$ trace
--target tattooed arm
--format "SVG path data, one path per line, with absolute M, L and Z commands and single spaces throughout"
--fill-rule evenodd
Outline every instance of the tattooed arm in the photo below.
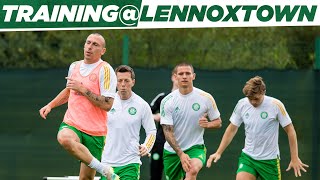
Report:
M 162 124 L 163 130 L 166 140 L 175 151 L 179 157 L 180 157 L 183 152 L 178 144 L 174 135 L 174 130 L 173 125 L 170 125 Z
M 114 98 L 110 97 L 106 97 L 104 96 L 98 95 L 94 93 L 89 90 L 86 89 L 83 94 L 88 98 L 90 102 L 91 102 L 98 107 L 101 107 L 99 108 L 106 110 L 104 111 L 109 111 L 111 108 L 113 104 Z
M 50 113 L 51 109 L 52 109 L 59 106 L 64 104 L 68 101 L 70 90 L 66 88 L 64 89 L 50 102 L 45 106 L 43 107 L 39 110 L 40 116 L 44 119 L 46 119 L 47 114 Z
M 67 87 L 68 89 L 72 89 L 81 93 L 85 96 L 86 96 L 88 100 L 96 106 L 106 111 L 109 111 L 111 108 L 113 104 L 113 100 L 115 100 L 111 97 L 107 97 L 99 95 L 96 94 L 91 91 L 85 87 L 79 82 L 71 78 L 67 77 L 66 79 L 68 80 Z
M 180 158 L 180 160 L 182 164 L 182 166 L 185 172 L 188 172 L 190 170 L 191 164 L 191 160 L 189 156 L 183 152 L 178 144 L 174 135 L 174 130 L 173 125 L 170 125 L 162 124 L 163 130 L 166 140 L 175 151 Z

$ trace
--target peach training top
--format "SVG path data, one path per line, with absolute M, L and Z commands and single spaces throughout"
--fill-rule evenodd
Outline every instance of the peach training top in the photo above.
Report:
M 106 127 L 107 120 L 107 116 L 106 111 L 92 104 L 85 96 L 78 92 L 70 89 L 70 95 L 68 101 L 68 108 L 64 117 L 64 122 L 69 125 L 73 126 L 79 130 L 93 136 L 105 136 L 107 133 L 107 125 Z M 96 94 L 100 94 L 99 72 L 101 67 L 107 64 L 107 63 L 103 61 L 96 67 L 86 76 L 82 76 L 80 73 L 80 66 L 83 61 L 76 62 L 76 64 L 71 74 L 71 77 L 76 80 L 79 81 L 92 92 Z

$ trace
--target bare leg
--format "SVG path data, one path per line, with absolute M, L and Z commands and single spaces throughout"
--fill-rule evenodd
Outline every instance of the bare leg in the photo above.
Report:
M 95 170 L 89 167 L 85 164 L 82 161 L 80 167 L 79 180 L 94 180 L 94 175 L 95 177 L 96 172 Z
M 93 178 L 95 174 L 95 170 L 94 170 L 87 166 L 87 164 L 88 164 L 92 161 L 93 157 L 88 149 L 82 144 L 80 142 L 79 138 L 75 132 L 67 128 L 63 128 L 65 129 L 60 130 L 57 137 L 58 141 L 63 148 L 69 153 L 73 156 L 75 157 L 83 163 L 81 163 L 80 172 L 80 179 L 82 180 Z
M 191 167 L 189 171 L 189 172 L 186 173 L 186 177 L 185 180 L 195 180 L 197 179 L 197 175 L 201 169 L 203 165 L 200 159 L 196 158 L 192 158 L 194 159 L 191 159 Z
M 236 180 L 256 180 L 256 177 L 253 175 L 247 172 L 239 172 L 236 177 Z

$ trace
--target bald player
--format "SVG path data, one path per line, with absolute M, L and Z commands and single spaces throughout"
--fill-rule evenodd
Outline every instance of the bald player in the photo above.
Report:
M 67 152 L 77 159 L 81 161 L 79 177 L 80 180 L 93 180 L 96 173 L 96 170 L 104 176 L 107 176 L 109 180 L 113 180 L 119 178 L 113 171 L 112 167 L 102 165 L 100 162 L 107 132 L 107 112 L 112 108 L 116 87 L 116 77 L 113 68 L 106 62 L 101 59 L 102 55 L 106 52 L 105 43 L 103 36 L 97 33 L 93 33 L 88 36 L 84 45 L 84 60 L 76 61 L 70 65 L 68 74 L 66 87 L 49 103 L 39 110 L 40 116 L 45 119 L 52 109 L 68 102 L 68 108 L 59 129 L 57 137 L 59 143 Z

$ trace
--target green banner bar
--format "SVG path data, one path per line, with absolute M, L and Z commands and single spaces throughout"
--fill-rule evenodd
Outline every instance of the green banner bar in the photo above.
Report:
M 25 29 L 34 28 L 72 28 L 105 27 L 136 27 L 138 22 L 139 12 L 141 4 L 141 0 L 119 0 L 115 1 L 109 0 L 101 0 L 89 1 L 85 0 L 69 1 L 62 0 L 50 1 L 19 0 L 13 0 L 11 1 L 0 1 L 0 25 L 1 29 L 6 29 L 21 28 Z

